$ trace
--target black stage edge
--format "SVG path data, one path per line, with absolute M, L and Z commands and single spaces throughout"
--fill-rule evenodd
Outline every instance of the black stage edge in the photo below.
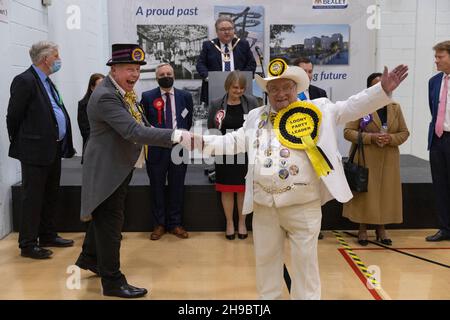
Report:
M 429 162 L 410 155 L 401 155 L 401 170 L 403 197 L 403 212 L 404 220 L 403 224 L 389 225 L 388 228 L 401 229 L 437 228 Z M 193 164 L 188 166 L 185 184 L 185 207 L 183 223 L 188 231 L 223 231 L 225 227 L 225 220 L 220 201 L 220 194 L 215 191 L 214 185 L 209 182 L 207 177 L 204 173 L 205 164 Z M 81 183 L 81 171 L 80 158 L 76 157 L 72 159 L 62 160 L 62 171 L 60 197 L 58 203 L 60 213 L 57 217 L 56 225 L 59 232 L 78 232 L 85 231 L 85 225 L 79 220 Z M 153 223 L 151 215 L 151 197 L 148 177 L 145 169 L 136 169 L 132 180 L 126 201 L 124 231 L 146 232 L 153 230 Z M 322 230 L 349 230 L 358 229 L 357 225 L 342 217 L 342 204 L 332 200 L 323 207 Z M 13 231 L 19 231 L 21 211 L 20 201 L 21 193 L 21 182 L 12 186 L 13 216 Z M 251 229 L 251 214 L 247 219 L 248 228 Z

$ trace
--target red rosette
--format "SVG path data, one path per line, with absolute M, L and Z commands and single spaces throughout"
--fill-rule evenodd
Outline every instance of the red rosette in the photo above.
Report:
M 221 129 L 221 124 L 225 116 L 225 114 L 224 110 L 219 110 L 216 114 L 215 118 L 216 126 L 219 129 Z
M 153 106 L 158 112 L 158 124 L 161 125 L 162 123 L 162 111 L 164 107 L 164 101 L 161 97 L 156 99 L 153 102 Z

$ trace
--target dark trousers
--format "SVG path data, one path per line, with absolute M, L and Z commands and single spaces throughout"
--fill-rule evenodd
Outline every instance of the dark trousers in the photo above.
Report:
M 53 240 L 57 235 L 54 224 L 54 218 L 56 214 L 61 171 L 61 160 L 59 152 L 53 163 L 48 166 L 40 166 L 32 165 L 21 162 L 22 174 L 22 211 L 20 228 L 19 233 L 19 248 L 24 248 L 37 245 L 38 236 L 41 241 Z
M 121 232 L 124 221 L 124 210 L 126 197 L 129 183 L 132 177 L 132 171 L 113 194 L 99 205 L 92 213 L 93 218 L 88 227 L 82 248 L 82 257 L 92 264 L 97 264 L 102 281 L 103 288 L 114 288 L 126 283 L 125 277 L 120 270 L 120 258 Z
M 182 224 L 182 215 L 184 203 L 184 184 L 187 167 L 187 164 L 174 164 L 171 160 L 171 149 L 162 149 L 158 163 L 153 163 L 147 162 L 147 171 L 150 181 L 150 186 L 152 197 L 152 213 L 155 225 L 162 225 L 170 230 Z M 168 183 L 168 192 L 169 198 L 168 207 L 166 207 L 165 192 L 166 178 Z
M 439 229 L 450 237 L 450 132 L 445 132 L 440 139 L 435 134 L 430 151 L 430 163 L 437 210 L 439 222 Z

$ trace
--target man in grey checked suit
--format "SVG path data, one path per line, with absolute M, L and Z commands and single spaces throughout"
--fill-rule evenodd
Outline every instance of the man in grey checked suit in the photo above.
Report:
M 91 133 L 85 149 L 82 182 L 81 207 L 81 220 L 90 222 L 83 245 L 82 251 L 76 263 L 80 268 L 91 271 L 101 276 L 104 295 L 128 298 L 136 298 L 146 295 L 148 290 L 130 285 L 120 270 L 120 254 L 121 234 L 124 218 L 124 204 L 128 186 L 135 167 L 141 167 L 145 160 L 145 149 L 142 145 L 150 145 L 171 148 L 173 144 L 180 141 L 189 135 L 178 130 L 150 128 L 138 104 L 133 89 L 140 75 L 140 66 L 145 64 L 145 55 L 141 48 L 135 44 L 112 44 L 112 57 L 107 64 L 111 69 L 110 73 L 94 91 L 87 106 L 87 111 L 91 129 Z

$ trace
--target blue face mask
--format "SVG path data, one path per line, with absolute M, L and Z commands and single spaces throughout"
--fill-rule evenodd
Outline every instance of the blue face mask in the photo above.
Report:
M 54 73 L 60 70 L 62 63 L 61 59 L 57 59 L 59 60 L 55 60 L 52 65 L 49 72 Z

